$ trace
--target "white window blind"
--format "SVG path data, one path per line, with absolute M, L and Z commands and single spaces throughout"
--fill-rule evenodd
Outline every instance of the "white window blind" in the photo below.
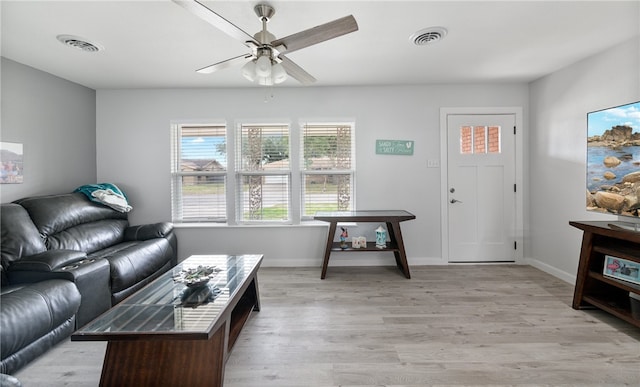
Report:
M 236 192 L 237 210 L 236 218 L 240 222 L 265 221 L 275 221 L 286 222 L 290 221 L 291 170 L 289 157 L 290 153 L 289 143 L 290 135 L 288 125 L 240 125 L 237 142 L 236 160 L 237 186 Z
M 354 124 L 344 124 L 331 125 L 323 124 L 304 124 L 303 128 L 302 143 L 303 161 L 301 166 L 302 172 L 302 218 L 310 218 L 318 211 L 346 211 L 354 209 L 355 141 Z
M 179 222 L 212 221 L 223 222 L 227 220 L 226 207 L 226 176 L 227 172 L 226 129 L 225 125 L 176 125 L 172 131 L 172 217 L 174 221 Z

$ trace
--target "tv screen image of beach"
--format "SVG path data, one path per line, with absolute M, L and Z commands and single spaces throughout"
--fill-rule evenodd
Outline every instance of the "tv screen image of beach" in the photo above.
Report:
M 587 146 L 587 198 L 586 202 L 587 210 L 625 216 L 639 217 L 640 201 L 640 101 L 588 113 L 587 118 L 588 135 Z

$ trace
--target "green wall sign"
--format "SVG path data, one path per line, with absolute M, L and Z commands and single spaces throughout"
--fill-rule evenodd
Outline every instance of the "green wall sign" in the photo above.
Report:
M 406 140 L 376 140 L 376 154 L 391 155 L 413 155 L 414 151 L 414 141 Z

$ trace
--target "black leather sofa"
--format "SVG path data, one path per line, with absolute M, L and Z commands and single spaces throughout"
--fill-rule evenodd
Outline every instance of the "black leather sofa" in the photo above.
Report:
M 125 298 L 177 264 L 177 243 L 172 224 L 167 222 L 130 227 L 127 214 L 89 200 L 82 192 L 26 198 L 2 205 L 0 211 L 2 291 L 0 301 L 0 338 L 2 358 L 0 362 L 0 373 L 10 374 L 70 335 L 74 331 Z

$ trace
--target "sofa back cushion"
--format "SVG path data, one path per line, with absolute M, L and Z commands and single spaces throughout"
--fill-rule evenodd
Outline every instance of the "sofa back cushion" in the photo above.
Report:
M 19 260 L 23 256 L 28 256 L 40 253 L 46 250 L 45 244 L 36 227 L 29 216 L 28 212 L 20 205 L 12 203 L 1 204 L 0 213 L 0 227 L 1 239 L 0 243 L 1 257 L 1 264 L 4 269 L 7 269 L 13 261 Z
M 128 226 L 127 213 L 121 213 L 101 204 L 90 201 L 84 194 L 80 193 L 53 195 L 25 198 L 14 202 L 26 208 L 38 231 L 43 238 L 47 249 L 60 249 L 77 250 L 90 253 L 123 241 L 124 237 L 124 231 Z

